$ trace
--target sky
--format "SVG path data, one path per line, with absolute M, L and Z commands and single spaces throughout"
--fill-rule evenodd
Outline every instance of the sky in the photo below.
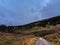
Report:
M 0 0 L 0 24 L 11 25 L 11 26 L 18 25 L 23 25 L 33 22 L 45 19 L 56 16 L 60 15 L 60 0 Z

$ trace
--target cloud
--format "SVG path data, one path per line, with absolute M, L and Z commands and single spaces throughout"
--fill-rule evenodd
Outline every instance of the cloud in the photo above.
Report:
M 60 0 L 52 0 L 50 4 L 47 5 L 47 7 L 43 8 L 42 12 L 41 10 L 43 17 L 43 18 L 47 18 L 55 16 L 60 15 Z
M 29 23 L 40 20 L 42 20 L 42 19 L 54 16 L 58 14 L 60 14 L 58 11 L 56 12 L 57 7 L 58 9 L 60 12 L 60 8 L 58 8 L 60 6 L 56 5 L 58 4 L 58 1 L 54 0 L 0 0 L 0 20 L 1 18 L 0 24 L 13 25 L 21 25 Z M 60 5 L 60 0 L 59 3 Z M 53 8 L 53 6 L 54 6 L 54 7 Z

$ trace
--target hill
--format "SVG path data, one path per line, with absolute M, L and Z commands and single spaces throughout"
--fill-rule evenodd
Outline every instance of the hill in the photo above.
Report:
M 18 26 L 6 26 L 6 25 L 0 25 L 0 31 L 3 31 L 3 32 L 14 32 L 16 29 L 17 31 L 20 30 L 20 31 L 29 31 L 30 30 L 31 31 L 31 29 L 33 29 L 33 28 L 45 28 L 45 27 L 54 26 L 60 24 L 60 16 L 52 17 L 53 18 L 45 19 L 45 20 L 40 20 L 40 21 L 33 22 L 25 25 L 18 25 Z M 36 29 L 35 29 L 36 30 Z M 38 30 L 38 29 L 37 30 Z M 33 30 L 32 30 L 33 31 Z
M 25 43 L 34 45 L 34 43 L 37 39 L 38 37 L 42 37 L 51 42 L 55 45 L 59 45 L 60 43 L 60 16 L 55 16 L 57 17 L 54 17 L 47 19 L 42 20 L 34 22 L 24 25 L 12 26 L 0 25 L 0 45 L 24 45 Z M 33 41 L 32 42 L 32 40 L 33 40 Z

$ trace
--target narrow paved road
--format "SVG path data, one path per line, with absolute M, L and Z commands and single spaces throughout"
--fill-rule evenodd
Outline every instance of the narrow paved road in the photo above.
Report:
M 40 37 L 40 39 L 39 37 L 35 44 L 36 45 L 51 45 L 53 44 L 44 39 Z

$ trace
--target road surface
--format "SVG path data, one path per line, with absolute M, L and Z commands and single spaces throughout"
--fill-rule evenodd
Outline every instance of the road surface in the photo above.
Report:
M 41 38 L 38 38 L 35 44 L 36 45 L 51 45 L 53 44 L 49 42 L 43 38 L 39 37 Z

